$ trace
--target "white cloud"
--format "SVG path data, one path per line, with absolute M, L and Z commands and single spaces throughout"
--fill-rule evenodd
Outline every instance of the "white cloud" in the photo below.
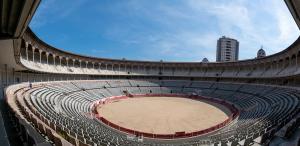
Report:
M 37 11 L 32 20 L 30 24 L 31 27 L 36 28 L 42 27 L 42 26 L 51 24 L 52 22 L 56 22 L 61 20 L 62 19 L 67 17 L 73 12 L 77 9 L 82 8 L 79 6 L 81 6 L 87 1 L 83 0 L 72 0 L 72 2 L 55 0 L 44 0 L 46 1 L 42 1 L 40 5 L 37 10 Z M 62 3 L 67 3 L 68 5 L 68 7 L 64 7 L 64 4 Z
M 291 16 L 283 2 L 273 1 L 257 1 L 263 5 L 268 5 L 268 14 L 259 6 L 253 4 L 247 1 L 242 0 L 232 1 L 210 1 L 188 0 L 185 5 L 175 6 L 172 7 L 163 5 L 159 6 L 160 9 L 154 11 L 150 18 L 161 23 L 178 29 L 167 32 L 167 35 L 162 32 L 158 35 L 159 39 L 150 47 L 156 49 L 156 52 L 162 56 L 173 56 L 171 58 L 178 60 L 194 60 L 198 58 L 201 60 L 201 58 L 206 57 L 210 60 L 215 60 L 216 44 L 218 38 L 224 35 L 238 39 L 240 42 L 240 58 L 245 59 L 254 58 L 261 45 L 265 46 L 267 53 L 272 54 L 280 51 L 292 43 L 299 34 L 293 21 L 291 21 Z M 187 23 L 201 23 L 201 21 L 206 21 L 206 26 L 199 26 L 199 29 L 189 28 L 190 25 L 185 26 L 180 24 L 183 19 Z M 213 25 L 216 29 L 206 30 L 200 27 L 208 27 L 209 25 Z M 207 15 L 211 18 L 203 20 L 203 15 Z M 216 25 L 209 21 L 216 21 Z M 263 18 L 266 16 L 271 16 L 269 17 Z M 206 31 L 199 31 L 203 29 Z
M 276 1 L 272 0 L 264 1 L 258 1 L 260 0 L 250 2 L 242 0 L 221 2 L 219 1 L 206 1 L 190 0 L 189 4 L 196 12 L 203 13 L 207 12 L 213 17 L 217 18 L 218 28 L 221 35 L 225 35 L 236 38 L 240 41 L 240 55 L 242 59 L 248 59 L 250 55 L 253 59 L 260 45 L 263 45 L 267 47 L 266 50 L 268 54 L 272 54 L 280 51 L 286 48 L 290 44 L 299 36 L 299 32 L 290 14 L 283 1 Z M 258 22 L 263 21 L 265 22 Z
M 135 58 L 146 58 L 152 60 L 159 60 L 163 58 L 167 58 L 167 60 L 190 61 L 200 61 L 205 56 L 211 61 L 215 61 L 216 45 L 217 39 L 223 35 L 237 39 L 240 43 L 240 58 L 245 59 L 254 58 L 258 49 L 262 44 L 269 55 L 280 51 L 284 49 L 294 41 L 299 35 L 299 31 L 292 17 L 283 1 L 267 0 L 255 0 L 251 1 L 245 0 L 183 0 L 176 3 L 168 3 L 168 1 L 151 1 L 131 0 L 124 2 L 119 2 L 116 4 L 109 5 L 109 13 L 113 16 L 117 15 L 119 20 L 124 20 L 123 24 L 114 23 L 102 30 L 99 28 L 102 37 L 130 48 L 133 50 L 141 50 L 142 53 Z M 84 1 L 78 0 L 71 6 L 65 9 L 59 8 L 53 10 L 57 0 L 49 0 L 47 6 L 41 7 L 36 19 L 31 23 L 34 25 L 40 23 L 44 24 L 50 21 L 57 21 L 72 14 L 77 8 L 78 10 Z M 60 17 L 49 20 L 48 14 L 51 9 L 51 14 L 60 13 Z M 99 21 L 104 21 L 100 18 Z

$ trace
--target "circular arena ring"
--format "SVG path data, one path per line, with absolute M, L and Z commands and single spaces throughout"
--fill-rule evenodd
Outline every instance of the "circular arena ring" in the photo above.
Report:
M 6 90 L 7 102 L 12 111 L 19 117 L 36 128 L 39 132 L 43 134 L 56 145 L 62 145 L 67 142 L 74 145 L 87 146 L 101 146 L 105 145 L 116 146 L 164 146 L 169 145 L 176 146 L 221 145 L 241 145 L 264 144 L 272 137 L 276 134 L 284 133 L 285 129 L 290 128 L 288 123 L 295 121 L 300 109 L 300 94 L 297 89 L 274 86 L 267 86 L 261 85 L 199 81 L 177 80 L 97 80 L 93 81 L 74 81 L 33 83 L 31 88 L 27 83 L 10 86 Z M 206 120 L 210 125 L 198 128 L 192 127 L 193 123 L 188 124 L 191 129 L 184 127 L 179 129 L 173 128 L 169 131 L 149 131 L 129 126 L 130 122 L 123 124 L 115 120 L 122 120 L 124 115 L 114 114 L 113 119 L 104 110 L 120 109 L 118 108 L 112 108 L 115 104 L 119 106 L 132 102 L 141 104 L 147 101 L 139 101 L 143 99 L 159 98 L 163 102 L 162 98 L 167 98 L 166 102 L 171 99 L 181 98 L 180 103 L 190 102 L 196 106 L 183 107 L 187 113 L 195 110 L 199 108 L 204 108 L 204 103 L 208 103 L 205 108 L 215 108 L 215 113 L 211 112 L 204 113 L 207 115 L 223 114 L 223 117 L 213 122 Z M 193 119 L 194 114 L 181 121 L 178 125 L 185 125 L 186 119 Z M 177 107 L 170 103 L 170 111 L 163 112 L 170 112 Z M 203 111 L 199 111 L 203 118 Z M 187 108 L 191 107 L 190 111 Z
M 132 94 L 125 96 L 118 96 L 110 97 L 97 101 L 93 106 L 97 118 L 105 124 L 116 129 L 132 135 L 151 138 L 170 139 L 185 138 L 202 135 L 216 130 L 225 126 L 238 116 L 238 110 L 234 105 L 229 103 L 224 100 L 220 100 L 213 98 L 209 98 L 196 95 L 174 94 L 148 94 L 130 95 Z

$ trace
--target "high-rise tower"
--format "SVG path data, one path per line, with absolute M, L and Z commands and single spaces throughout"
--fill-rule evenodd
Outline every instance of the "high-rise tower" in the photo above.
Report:
M 236 61 L 238 60 L 239 52 L 239 42 L 237 40 L 223 36 L 222 37 L 218 39 L 217 43 L 217 47 L 216 60 L 218 62 L 225 62 Z

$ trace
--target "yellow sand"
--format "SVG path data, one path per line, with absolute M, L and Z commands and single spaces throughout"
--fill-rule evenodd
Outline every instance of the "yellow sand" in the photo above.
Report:
M 161 134 L 171 134 L 183 131 L 188 132 L 192 132 L 201 130 L 206 129 L 217 124 L 222 122 L 228 118 L 230 111 L 223 106 L 218 104 L 212 103 L 205 101 L 199 101 L 191 99 L 186 98 L 172 97 L 140 97 L 134 98 L 125 99 L 110 103 L 102 106 L 97 109 L 99 113 L 109 121 L 118 125 L 124 127 L 134 130 L 139 131 L 150 133 Z

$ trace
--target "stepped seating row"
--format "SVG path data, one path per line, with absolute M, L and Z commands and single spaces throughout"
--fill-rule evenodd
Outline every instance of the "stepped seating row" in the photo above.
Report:
M 299 111 L 300 107 L 300 92 L 294 89 L 271 86 L 226 83 L 193 81 L 152 80 L 104 80 L 102 81 L 78 81 L 38 83 L 33 88 L 17 92 L 18 97 L 16 101 L 19 102 L 22 109 L 29 109 L 38 117 L 50 125 L 55 125 L 53 129 L 63 131 L 69 136 L 68 140 L 76 139 L 80 143 L 87 145 L 160 145 L 200 145 L 204 144 L 213 145 L 249 145 L 255 143 L 263 144 L 273 136 L 275 132 L 279 130 L 295 117 Z M 113 96 L 118 96 L 126 94 L 122 91 L 126 91 L 132 94 L 168 94 L 172 93 L 181 94 L 189 94 L 196 93 L 206 97 L 212 97 L 217 99 L 224 100 L 235 105 L 239 110 L 239 116 L 226 126 L 222 128 L 209 133 L 184 139 L 176 139 L 168 140 L 144 138 L 142 142 L 130 139 L 128 139 L 127 134 L 107 126 L 93 116 L 93 104 L 101 99 L 107 98 Z

